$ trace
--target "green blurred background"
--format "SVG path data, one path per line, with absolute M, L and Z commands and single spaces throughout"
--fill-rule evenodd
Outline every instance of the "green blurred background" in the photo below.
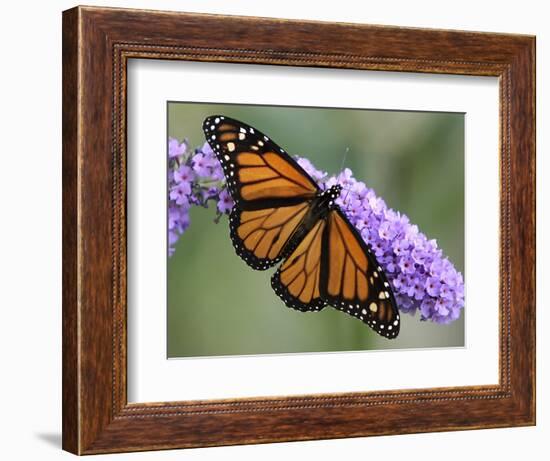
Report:
M 318 168 L 332 175 L 339 171 L 345 151 L 349 148 L 344 167 L 351 168 L 356 178 L 363 181 L 385 200 L 388 206 L 405 213 L 430 238 L 434 238 L 459 271 L 464 274 L 464 113 L 446 113 L 211 104 L 168 102 L 168 135 L 181 140 L 186 137 L 193 148 L 203 144 L 202 122 L 208 115 L 221 114 L 241 120 L 263 131 L 288 152 L 306 157 Z M 390 349 L 464 346 L 464 314 L 449 326 L 420 321 L 418 316 L 403 315 L 400 335 L 394 340 L 383 339 L 360 321 L 329 307 L 318 313 L 303 313 L 287 308 L 271 290 L 270 277 L 274 270 L 253 271 L 236 255 L 230 240 L 227 218 L 223 217 L 219 224 L 214 223 L 215 207 L 212 203 L 209 210 L 195 207 L 191 210 L 191 225 L 176 245 L 176 252 L 168 261 L 168 358 L 180 357 Z

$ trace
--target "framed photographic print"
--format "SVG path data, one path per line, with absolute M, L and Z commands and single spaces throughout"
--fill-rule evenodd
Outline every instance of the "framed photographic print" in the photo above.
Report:
M 535 424 L 535 226 L 534 37 L 527 36 L 85 7 L 77 7 L 63 13 L 63 449 L 84 454 L 529 425 Z

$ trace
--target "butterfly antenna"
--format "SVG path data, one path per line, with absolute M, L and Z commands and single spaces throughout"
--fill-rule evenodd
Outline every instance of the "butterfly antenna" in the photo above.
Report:
M 349 147 L 346 147 L 345 152 L 343 156 L 340 168 L 340 170 L 338 171 L 342 172 L 344 167 L 345 162 L 347 157 L 347 155 L 350 149 Z
M 345 162 L 350 149 L 349 147 L 350 146 L 346 147 L 345 151 L 341 164 L 340 169 L 340 173 L 344 172 L 343 171 Z M 348 195 L 349 195 L 350 188 L 349 187 L 344 189 L 345 191 L 346 189 L 346 195 L 343 200 L 343 201 L 346 205 L 346 209 L 345 212 L 347 212 L 348 208 L 348 204 L 346 203 Z

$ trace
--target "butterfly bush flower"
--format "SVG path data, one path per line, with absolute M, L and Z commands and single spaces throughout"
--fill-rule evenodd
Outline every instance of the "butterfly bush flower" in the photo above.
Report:
M 430 240 L 403 214 L 388 207 L 384 200 L 362 182 L 356 180 L 348 167 L 339 174 L 331 176 L 315 167 L 306 157 L 296 157 L 297 162 L 319 185 L 323 191 L 336 184 L 342 185 L 343 191 L 337 202 L 343 211 L 373 252 L 392 286 L 400 312 L 414 314 L 419 311 L 421 320 L 428 320 L 442 324 L 448 324 L 459 318 L 464 305 L 464 283 L 462 275 L 445 256 L 435 240 Z M 169 172 L 168 236 L 170 257 L 174 252 L 174 245 L 190 224 L 189 213 L 191 206 L 207 207 L 210 200 L 216 203 L 216 223 L 222 215 L 230 213 L 234 204 L 227 189 L 222 168 L 210 146 L 206 144 L 191 151 L 186 140 L 180 142 L 170 137 L 168 142 Z
M 189 213 L 191 206 L 199 206 L 208 207 L 208 201 L 216 202 L 217 215 L 216 221 L 224 214 L 229 213 L 234 205 L 230 195 L 225 186 L 225 182 L 222 168 L 210 146 L 206 143 L 200 147 L 190 151 L 187 139 L 180 142 L 176 139 L 170 137 L 168 141 L 168 253 L 171 257 L 175 251 L 175 245 L 180 237 L 190 225 L 190 217 Z

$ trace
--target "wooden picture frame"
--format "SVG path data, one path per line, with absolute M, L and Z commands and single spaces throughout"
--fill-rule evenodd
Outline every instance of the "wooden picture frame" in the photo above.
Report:
M 535 424 L 535 38 L 530 36 L 418 29 L 379 26 L 86 7 L 79 7 L 63 12 L 63 449 L 78 454 L 85 454 L 346 437 L 531 425 Z M 227 62 L 469 75 L 497 76 L 500 83 L 500 305 L 499 384 L 495 385 L 285 397 L 128 404 L 126 390 L 126 114 L 126 63 L 133 58 Z

